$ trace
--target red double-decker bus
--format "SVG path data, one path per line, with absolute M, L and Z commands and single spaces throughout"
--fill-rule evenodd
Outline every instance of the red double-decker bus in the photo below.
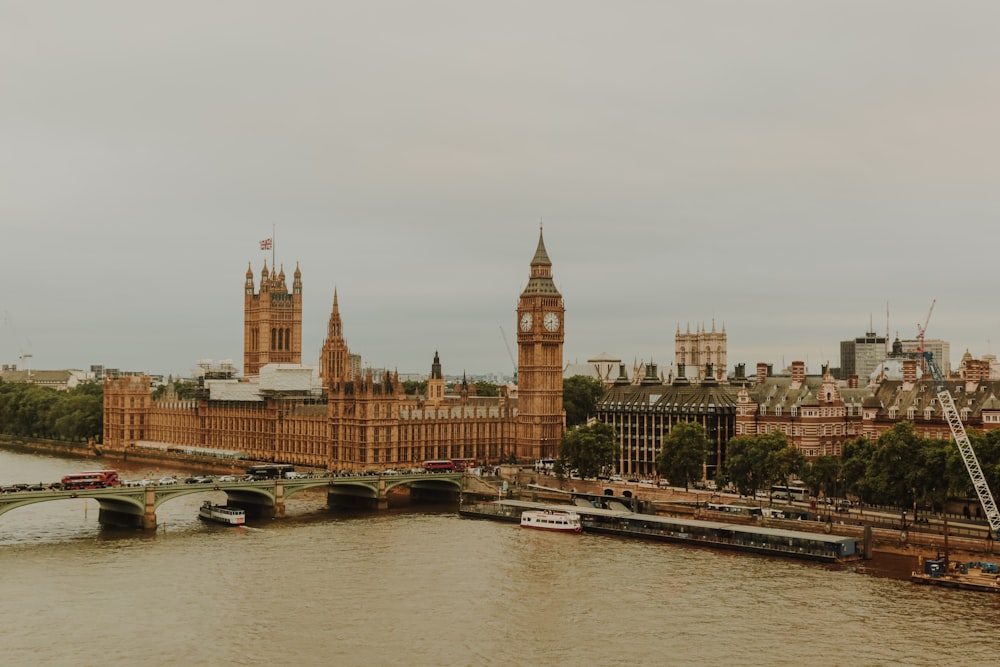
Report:
M 476 460 L 472 458 L 466 458 L 462 459 L 450 459 L 454 465 L 454 470 L 458 472 L 463 472 L 476 467 Z
M 455 465 L 453 461 L 449 460 L 430 460 L 424 462 L 424 468 L 425 472 L 450 472 L 455 470 Z
M 64 489 L 93 489 L 120 486 L 120 481 L 117 471 L 113 470 L 100 470 L 98 471 L 90 471 L 72 474 L 64 476 L 61 481 Z

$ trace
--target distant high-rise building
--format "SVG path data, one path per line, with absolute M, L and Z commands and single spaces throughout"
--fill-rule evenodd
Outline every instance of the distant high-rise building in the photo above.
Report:
M 950 343 L 940 339 L 924 339 L 923 346 L 925 351 L 932 353 L 934 361 L 937 366 L 946 377 L 951 374 L 950 349 Z M 906 339 L 901 341 L 903 354 L 917 354 L 921 343 L 915 339 Z
M 840 368 L 843 379 L 848 379 L 857 375 L 862 386 L 867 384 L 872 374 L 887 357 L 887 337 L 877 335 L 875 331 L 869 331 L 863 336 L 850 340 L 840 341 Z

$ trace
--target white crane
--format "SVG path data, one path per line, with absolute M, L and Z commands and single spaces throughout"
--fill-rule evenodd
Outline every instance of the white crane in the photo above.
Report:
M 502 326 L 500 326 L 501 333 L 504 343 L 513 366 L 513 371 L 514 383 L 517 384 L 517 369 L 518 371 L 517 363 L 510 347 L 505 333 Z
M 923 328 L 918 323 L 918 348 L 934 380 L 936 394 L 973 484 L 990 526 L 994 540 L 1000 535 L 1000 513 L 971 444 L 944 377 L 934 360 L 932 354 L 923 348 L 924 336 L 934 305 L 933 301 Z

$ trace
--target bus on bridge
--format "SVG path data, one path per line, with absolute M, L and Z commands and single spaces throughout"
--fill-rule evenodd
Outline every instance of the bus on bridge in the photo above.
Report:
M 105 488 L 108 487 L 116 487 L 121 484 L 117 471 L 113 470 L 100 470 L 98 471 L 89 471 L 67 475 L 63 477 L 61 481 L 63 489 L 72 490 Z

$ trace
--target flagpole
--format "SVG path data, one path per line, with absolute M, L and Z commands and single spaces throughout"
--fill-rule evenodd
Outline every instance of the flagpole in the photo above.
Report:
M 274 270 L 275 262 L 276 243 L 275 240 L 275 226 L 276 225 L 272 224 L 272 235 L 271 239 L 272 259 L 272 270 Z

